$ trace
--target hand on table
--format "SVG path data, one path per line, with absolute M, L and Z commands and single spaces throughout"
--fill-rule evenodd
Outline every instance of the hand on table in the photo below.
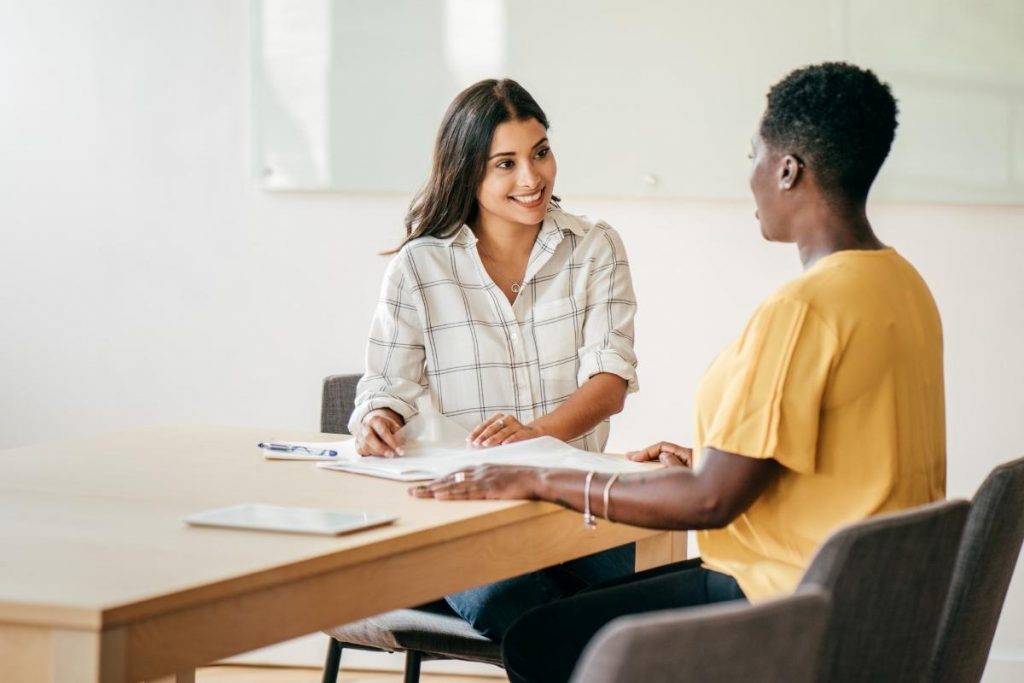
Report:
M 398 431 L 403 427 L 403 419 L 395 412 L 386 408 L 381 408 L 368 413 L 363 419 L 356 435 L 356 450 L 359 455 L 393 457 L 404 455 L 403 445 L 404 440 Z
M 531 499 L 535 497 L 541 468 L 504 465 L 483 465 L 464 469 L 422 485 L 411 487 L 408 493 L 419 498 L 436 498 L 442 500 L 496 499 Z
M 488 447 L 509 444 L 524 440 L 535 438 L 543 435 L 540 429 L 529 425 L 524 425 L 511 415 L 500 413 L 496 413 L 475 427 L 467 439 L 473 446 L 482 447 Z
M 661 441 L 644 449 L 627 453 L 627 457 L 631 460 L 640 462 L 657 460 L 667 466 L 678 466 L 693 467 L 693 453 L 691 448 L 682 446 L 666 441 Z

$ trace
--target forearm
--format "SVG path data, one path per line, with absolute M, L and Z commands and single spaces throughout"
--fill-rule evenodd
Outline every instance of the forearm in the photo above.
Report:
M 425 341 L 417 305 L 418 301 L 401 269 L 402 260 L 400 256 L 389 264 L 376 310 L 371 322 L 367 345 L 365 371 L 359 383 L 355 406 L 350 422 L 350 428 L 355 428 L 372 411 L 388 409 L 403 418 L 403 422 L 417 413 L 416 402 L 423 390 L 425 366 Z
M 595 516 L 608 517 L 617 522 L 652 528 L 673 529 L 702 529 L 723 527 L 748 509 L 773 481 L 781 469 L 774 460 L 753 458 L 705 447 L 702 454 L 703 467 L 698 471 L 679 466 L 620 476 L 610 491 L 608 511 L 604 505 L 604 489 L 611 475 L 595 473 L 590 488 L 590 509 Z M 583 511 L 586 473 L 568 470 L 542 470 L 537 474 L 533 497 L 558 503 Z
M 595 473 L 590 488 L 590 511 L 598 517 L 610 518 L 614 521 L 648 528 L 669 529 L 695 529 L 716 528 L 728 523 L 718 499 L 698 474 L 687 468 L 672 467 L 639 473 L 622 474 L 615 482 L 609 496 L 609 509 L 605 511 L 603 494 L 611 474 Z M 578 470 L 550 469 L 539 472 L 536 494 L 538 499 L 554 502 L 582 512 L 584 508 L 584 490 L 587 473 Z
M 533 421 L 530 425 L 543 433 L 565 441 L 575 439 L 612 415 L 622 410 L 627 390 L 627 382 L 619 376 L 609 373 L 599 373 L 594 375 L 571 395 L 568 399 L 552 412 Z
M 642 527 L 664 529 L 702 529 L 723 527 L 748 509 L 772 483 L 782 468 L 773 460 L 743 456 L 705 447 L 702 456 L 703 467 L 697 472 L 682 466 L 621 475 L 611 488 L 607 510 L 604 501 L 604 493 L 612 475 L 594 472 L 589 486 L 589 509 L 595 516 Z M 577 470 L 553 469 L 506 465 L 481 465 L 411 488 L 412 496 L 446 499 L 529 499 L 550 501 L 580 511 L 584 511 L 584 494 L 588 473 Z

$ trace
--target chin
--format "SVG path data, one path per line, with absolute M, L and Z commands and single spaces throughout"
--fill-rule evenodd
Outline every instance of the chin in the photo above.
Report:
M 546 206 L 541 207 L 541 208 L 528 211 L 529 212 L 523 212 L 529 217 L 527 222 L 533 223 L 537 223 L 543 221 L 546 214 Z
M 532 208 L 513 206 L 513 212 L 516 217 L 517 222 L 532 224 L 542 222 L 547 212 L 548 202 L 544 201 L 540 206 Z

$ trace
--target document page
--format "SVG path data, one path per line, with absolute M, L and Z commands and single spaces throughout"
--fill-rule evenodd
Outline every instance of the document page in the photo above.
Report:
M 435 413 L 411 420 L 406 435 L 405 455 L 393 458 L 359 456 L 355 451 L 354 441 L 337 443 L 338 455 L 329 462 L 318 463 L 319 467 L 407 481 L 429 480 L 466 467 L 488 463 L 577 469 L 585 471 L 616 472 L 642 471 L 651 468 L 650 464 L 635 463 L 622 458 L 583 451 L 555 438 L 547 436 L 498 447 L 484 448 L 472 447 L 466 440 L 467 432 L 449 419 Z
M 368 475 L 405 481 L 423 481 L 433 479 L 463 468 L 488 463 L 577 469 L 585 471 L 616 472 L 642 471 L 656 465 L 632 462 L 622 458 L 583 451 L 552 437 L 541 437 L 503 446 L 484 448 L 475 447 L 466 442 L 469 432 L 452 420 L 435 411 L 427 410 L 414 417 L 399 433 L 404 443 L 404 456 L 390 458 L 360 456 L 356 451 L 354 439 L 329 442 L 277 442 L 260 444 L 267 458 L 319 460 L 318 466 L 327 469 Z

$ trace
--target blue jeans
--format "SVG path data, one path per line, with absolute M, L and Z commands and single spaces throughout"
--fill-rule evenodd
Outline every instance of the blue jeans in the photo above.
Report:
M 635 545 L 629 544 L 527 574 L 446 596 L 445 600 L 452 609 L 483 635 L 499 642 L 511 624 L 524 613 L 534 608 L 573 594 L 592 585 L 633 574 L 635 565 Z

